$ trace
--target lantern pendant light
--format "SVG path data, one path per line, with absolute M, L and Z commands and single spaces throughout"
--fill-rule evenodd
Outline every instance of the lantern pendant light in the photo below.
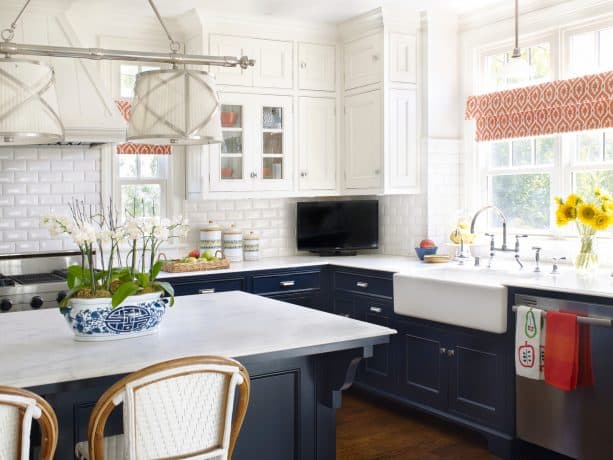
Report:
M 58 103 L 55 88 L 55 77 L 53 69 L 48 65 L 40 62 L 22 59 L 12 58 L 8 56 L 0 59 L 0 146 L 11 145 L 44 144 L 61 142 L 64 138 L 64 129 L 58 114 Z M 29 3 L 28 0 L 8 29 L 4 29 L 0 35 L 5 44 L 9 44 L 14 37 L 15 25 Z
M 141 143 L 182 145 L 199 144 L 214 144 L 223 142 L 221 129 L 220 104 L 215 84 L 214 78 L 205 71 L 189 69 L 180 69 L 174 64 L 172 69 L 153 70 L 141 72 L 136 76 L 133 107 L 128 127 L 127 140 Z M 166 27 L 162 18 L 152 0 L 148 0 L 170 42 L 170 50 L 176 54 L 180 48 L 180 44 L 174 40 Z

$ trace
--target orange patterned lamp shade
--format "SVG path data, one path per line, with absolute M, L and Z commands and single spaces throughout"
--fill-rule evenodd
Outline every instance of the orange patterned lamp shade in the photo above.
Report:
M 133 143 L 117 144 L 117 154 L 139 154 L 162 155 L 167 155 L 171 154 L 171 145 L 139 144 Z M 125 120 L 128 121 L 131 115 L 131 106 L 130 102 L 123 100 L 117 100 L 115 103 L 117 107 L 122 114 Z
M 560 80 L 527 87 L 467 97 L 465 118 L 476 120 L 476 142 L 488 141 L 609 128 L 613 127 L 613 71 L 566 80 Z

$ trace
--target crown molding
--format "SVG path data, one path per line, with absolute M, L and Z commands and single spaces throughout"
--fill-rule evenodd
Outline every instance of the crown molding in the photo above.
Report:
M 343 41 L 351 41 L 363 36 L 380 32 L 385 29 L 414 33 L 421 27 L 421 16 L 419 11 L 411 9 L 402 8 L 379 7 L 372 10 L 349 19 L 338 24 L 339 35 Z

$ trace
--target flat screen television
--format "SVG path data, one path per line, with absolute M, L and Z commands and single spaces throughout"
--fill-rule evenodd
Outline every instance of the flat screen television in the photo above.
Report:
M 316 252 L 323 255 L 336 254 L 354 254 L 357 249 L 376 249 L 378 245 L 379 221 L 377 200 L 356 200 L 352 201 L 297 202 L 297 250 Z

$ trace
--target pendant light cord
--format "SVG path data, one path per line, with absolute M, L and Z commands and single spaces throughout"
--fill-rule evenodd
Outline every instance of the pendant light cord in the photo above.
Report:
M 168 29 L 165 24 L 157 8 L 152 0 L 147 0 L 156 15 L 158 20 L 166 34 L 170 42 L 170 48 L 173 53 L 177 53 L 180 48 L 180 43 L 174 40 Z
M 11 24 L 9 28 L 2 30 L 1 36 L 4 41 L 9 42 L 14 38 L 14 33 L 16 24 L 26 9 L 29 4 L 31 0 L 26 0 L 26 1 L 14 20 Z
M 517 58 L 521 57 L 521 51 L 519 48 L 519 34 L 518 30 L 519 26 L 519 5 L 518 7 L 519 0 L 515 0 L 515 16 L 514 20 L 515 26 L 515 46 L 511 57 L 513 58 Z

